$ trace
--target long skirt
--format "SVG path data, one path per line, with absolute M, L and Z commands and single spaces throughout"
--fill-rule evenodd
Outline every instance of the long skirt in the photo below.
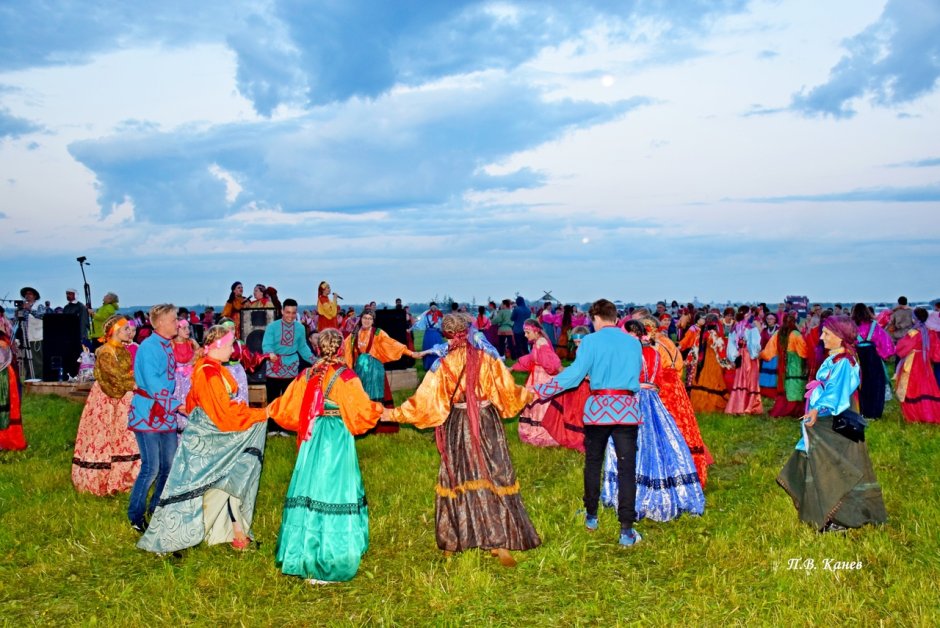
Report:
M 249 406 L 249 386 L 247 378 L 247 374 L 243 365 L 240 362 L 226 363 L 225 367 L 236 381 L 238 388 L 235 399 Z
M 20 398 L 15 371 L 12 365 L 0 369 L 0 450 L 22 450 L 27 448 L 22 423 Z
M 370 354 L 361 354 L 357 359 L 353 369 L 359 377 L 364 389 L 370 400 L 382 403 L 385 407 L 394 408 L 387 372 L 383 363 Z M 370 431 L 378 433 L 394 433 L 400 431 L 397 423 L 384 423 L 376 426 Z
M 149 527 L 136 546 L 150 552 L 165 553 L 196 546 L 204 541 L 210 545 L 231 542 L 234 538 L 234 523 L 238 522 L 246 534 L 251 538 L 251 528 L 262 464 L 266 433 L 266 422 L 260 422 L 243 431 L 222 432 L 201 408 L 196 407 L 190 415 L 189 425 L 183 434 L 168 477 Z
M 637 488 L 635 508 L 638 520 L 645 518 L 660 522 L 670 521 L 683 513 L 701 515 L 704 511 L 705 499 L 702 487 L 690 452 L 672 417 L 663 405 L 656 390 L 643 388 L 637 395 L 644 422 L 639 426 L 637 447 L 636 482 Z M 613 439 L 609 439 L 605 456 L 601 500 L 605 506 L 618 507 L 617 459 Z
M 559 444 L 543 426 L 543 420 L 549 406 L 548 400 L 541 401 L 537 400 L 523 409 L 520 414 L 518 426 L 520 440 L 525 443 L 536 446 L 545 447 L 557 446 Z M 530 373 L 527 379 L 526 386 L 533 386 L 551 381 L 552 377 L 540 366 L 536 365 Z
M 129 392 L 122 397 L 115 399 L 105 394 L 96 381 L 92 386 L 81 416 L 76 437 L 71 473 L 73 485 L 78 492 L 86 492 L 101 496 L 131 491 L 141 466 L 140 455 L 134 432 L 128 430 L 128 414 L 133 393 Z
M 776 356 L 770 360 L 765 361 L 761 360 L 760 365 L 759 386 L 761 395 L 768 398 L 773 399 L 777 397 L 778 362 L 779 358 Z
M 435 429 L 441 457 L 436 493 L 436 538 L 439 549 L 454 552 L 473 548 L 492 549 L 527 550 L 539 546 L 541 541 L 528 516 L 519 491 L 519 485 L 510 458 L 503 426 L 496 409 L 489 402 L 482 402 L 480 413 L 478 449 L 475 444 L 465 404 L 455 404 L 444 424 Z
M 440 331 L 435 328 L 425 328 L 422 344 L 422 351 L 432 348 L 434 346 L 443 342 L 443 337 Z M 431 367 L 438 358 L 438 356 L 431 354 L 433 355 L 427 355 L 422 358 L 423 364 L 425 371 L 430 371 Z
M 753 414 L 758 415 L 763 413 L 759 384 L 759 360 L 751 357 L 746 350 L 741 355 L 741 366 L 734 371 L 734 378 L 728 401 L 724 411 L 728 414 Z
M 368 507 L 353 436 L 348 430 L 340 416 L 336 414 L 317 417 L 310 439 L 301 444 L 286 497 L 276 551 L 276 564 L 284 574 L 333 582 L 351 580 L 357 573 L 362 557 L 369 545 Z
M 885 395 L 887 380 L 884 363 L 878 354 L 875 346 L 869 343 L 862 343 L 857 347 L 858 359 L 861 372 L 861 382 L 858 393 L 860 413 L 867 418 L 882 418 L 885 404 Z
M 542 426 L 558 444 L 566 448 L 572 449 L 585 453 L 583 416 L 585 403 L 590 395 L 590 382 L 584 379 L 578 387 L 556 395 L 548 400 L 548 407 L 543 417 Z
M 703 488 L 707 485 L 707 470 L 709 465 L 715 463 L 713 458 L 704 442 L 689 396 L 683 385 L 678 372 L 669 368 L 662 370 L 662 383 L 659 393 L 661 401 L 674 420 L 690 451 Z
M 173 397 L 179 401 L 181 406 L 185 409 L 188 394 L 191 388 L 192 382 L 193 364 L 177 364 L 175 372 L 175 379 L 176 383 Z M 181 431 L 185 430 L 188 424 L 188 417 L 181 414 L 178 417 L 178 430 Z
M 706 349 L 707 353 L 702 367 L 698 370 L 690 392 L 690 399 L 696 413 L 723 412 L 728 401 L 728 392 L 724 376 L 724 371 L 711 349 Z
M 814 426 L 806 429 L 808 453 L 795 450 L 777 478 L 777 482 L 790 495 L 801 521 L 811 524 L 820 532 L 830 521 L 845 527 L 856 528 L 869 523 L 876 524 L 884 523 L 887 519 L 881 488 L 874 473 L 865 442 L 855 442 L 832 431 L 832 417 L 820 417 Z
M 940 422 L 940 391 L 933 371 L 932 364 L 923 360 L 919 351 L 915 354 L 907 357 L 898 368 L 897 377 L 897 388 L 902 414 L 907 422 L 926 422 L 935 423 Z

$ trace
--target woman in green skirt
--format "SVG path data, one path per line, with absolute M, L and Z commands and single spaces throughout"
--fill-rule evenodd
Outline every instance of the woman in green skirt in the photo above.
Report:
M 343 338 L 336 329 L 326 329 L 319 334 L 318 343 L 321 359 L 294 380 L 283 395 L 268 406 L 268 415 L 285 428 L 297 432 L 299 451 L 286 497 L 276 552 L 276 563 L 283 573 L 304 578 L 313 585 L 352 580 L 357 572 L 362 556 L 368 548 L 368 509 L 353 436 L 364 433 L 375 426 L 384 411 L 382 405 L 370 400 L 355 372 L 344 365 L 341 353 Z

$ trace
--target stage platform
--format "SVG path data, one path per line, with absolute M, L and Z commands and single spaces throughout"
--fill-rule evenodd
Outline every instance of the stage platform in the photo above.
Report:
M 26 381 L 24 385 L 25 394 L 53 394 L 78 401 L 84 401 L 90 391 L 92 382 L 32 382 Z M 412 368 L 403 370 L 388 371 L 389 384 L 392 391 L 412 389 L 417 388 L 418 384 L 416 369 Z M 254 407 L 261 407 L 266 405 L 266 392 L 264 384 L 251 384 L 249 388 L 249 404 Z

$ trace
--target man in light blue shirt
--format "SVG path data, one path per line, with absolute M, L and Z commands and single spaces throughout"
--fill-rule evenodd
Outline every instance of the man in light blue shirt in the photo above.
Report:
M 597 517 L 604 452 L 609 438 L 613 438 L 618 461 L 619 504 L 617 513 L 621 524 L 620 545 L 631 546 L 642 539 L 633 527 L 636 517 L 635 505 L 636 487 L 635 479 L 638 426 L 642 421 L 635 393 L 640 389 L 639 379 L 642 367 L 642 347 L 636 338 L 623 332 L 617 325 L 617 308 L 610 300 L 602 299 L 593 303 L 588 313 L 596 331 L 581 340 L 575 361 L 549 382 L 533 387 L 537 395 L 543 399 L 578 386 L 585 377 L 590 377 L 591 394 L 586 401 L 583 413 L 585 450 L 584 487 L 585 524 L 588 530 L 597 530 Z

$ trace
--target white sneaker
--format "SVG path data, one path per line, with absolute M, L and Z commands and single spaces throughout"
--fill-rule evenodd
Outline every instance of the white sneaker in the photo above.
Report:
M 328 581 L 310 578 L 311 579 L 305 579 L 307 583 L 313 586 L 323 585 L 336 584 L 336 581 Z

